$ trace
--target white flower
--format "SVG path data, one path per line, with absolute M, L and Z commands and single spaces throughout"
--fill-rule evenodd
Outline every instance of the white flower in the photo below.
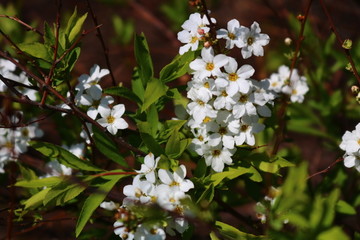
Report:
M 244 45 L 244 46 L 241 51 L 243 58 L 246 59 L 252 56 L 253 53 L 256 56 L 263 56 L 264 52 L 263 50 L 263 46 L 267 45 L 269 43 L 270 39 L 268 35 L 260 33 L 261 30 L 258 23 L 256 21 L 252 24 L 250 29 L 247 28 L 243 28 L 241 39 L 242 38 Z
M 182 206 L 180 201 L 188 196 L 184 193 L 185 192 L 178 190 L 180 189 L 175 190 L 171 187 L 169 185 L 161 184 L 163 185 L 159 185 L 157 189 L 158 193 L 157 198 L 157 203 L 164 209 L 168 211 L 174 211 L 179 214 L 183 214 L 183 206 Z
M 346 152 L 347 154 L 351 154 L 357 152 L 359 152 L 360 148 L 360 123 L 358 123 L 355 128 L 356 129 L 351 132 L 350 131 L 346 131 L 342 138 L 342 142 L 340 144 L 340 148 Z
M 168 170 L 163 169 L 159 169 L 158 174 L 159 178 L 163 184 L 168 185 L 171 189 L 178 190 L 185 192 L 189 191 L 192 188 L 194 188 L 194 185 L 191 180 L 187 179 L 185 179 L 186 175 L 186 169 L 184 165 L 180 165 L 173 174 Z
M 210 48 L 203 48 L 201 52 L 201 58 L 198 58 L 192 61 L 189 66 L 193 71 L 194 69 L 194 77 L 202 79 L 207 77 L 214 76 L 221 76 L 221 70 L 219 69 L 228 63 L 228 58 L 227 56 L 223 54 L 219 54 L 215 56 L 214 55 L 214 51 L 212 47 L 208 47 Z
M 156 195 L 155 186 L 151 183 L 147 181 L 144 181 L 140 180 L 140 175 L 137 175 L 133 180 L 133 181 L 132 185 L 126 185 L 123 189 L 123 193 L 126 197 L 123 201 L 123 205 L 128 206 L 126 205 L 131 205 L 135 203 L 147 204 L 150 203 L 156 199 Z
M 285 85 L 282 90 L 283 92 L 284 93 L 290 95 L 290 98 L 291 102 L 295 102 L 302 103 L 304 100 L 304 95 L 308 92 L 309 88 L 307 85 L 306 80 L 307 79 L 303 76 L 296 78 L 291 77 L 290 83 L 289 85 Z
M 355 167 L 358 172 L 360 172 L 360 152 L 356 152 L 349 154 L 345 154 L 344 157 L 344 163 L 345 167 L 349 168 L 354 167 Z
M 95 64 L 90 70 L 90 75 L 85 74 L 81 75 L 78 79 L 79 80 L 79 84 L 74 88 L 82 93 L 83 90 L 87 90 L 87 93 L 91 96 L 96 98 L 102 94 L 102 89 L 100 85 L 98 83 L 101 79 L 103 77 L 109 74 L 109 70 L 105 69 L 101 69 L 101 71 L 99 66 Z
M 128 227 L 124 225 L 124 223 L 120 221 L 116 221 L 113 225 L 114 228 L 114 232 L 117 236 L 118 234 L 120 238 L 124 240 L 133 240 L 134 238 L 134 231 L 130 230 L 130 232 Z
M 101 125 L 101 126 L 106 127 L 109 132 L 114 135 L 117 133 L 118 129 L 124 129 L 128 127 L 128 125 L 126 121 L 122 118 L 121 117 L 125 111 L 125 106 L 122 104 L 117 104 L 119 105 L 115 105 L 112 109 L 108 108 L 103 108 L 99 109 L 99 112 L 102 118 L 96 121 Z
M 25 87 L 26 86 L 16 86 L 16 89 L 21 93 L 29 98 L 30 100 L 35 101 L 37 100 L 37 91 L 33 89 Z M 20 83 L 28 86 L 31 87 L 32 85 L 27 76 L 25 72 L 21 72 L 19 76 L 13 75 L 15 76 L 11 79 L 13 80 Z
M 233 107 L 233 108 L 232 112 L 235 118 L 239 118 L 245 115 L 256 115 L 257 117 L 257 113 L 255 105 L 254 106 L 255 97 L 251 88 L 248 93 L 238 93 L 234 95 L 234 99 L 238 100 L 237 101 L 237 102 Z
M 154 155 L 151 153 L 147 154 L 144 159 L 144 164 L 141 165 L 141 169 L 135 172 L 146 175 L 145 176 L 146 180 L 152 183 L 154 183 L 156 182 L 156 178 L 155 171 L 157 167 L 157 165 L 160 159 L 160 157 L 159 157 L 154 160 Z
M 93 100 L 92 105 L 87 111 L 87 115 L 93 119 L 96 119 L 97 116 L 101 110 L 102 109 L 109 108 L 109 105 L 113 103 L 114 101 L 113 97 L 109 96 L 103 96 L 100 101 L 94 101 Z
M 137 228 L 135 233 L 134 235 L 134 239 L 139 240 L 162 240 L 166 239 L 166 235 L 164 230 L 161 228 L 154 226 L 153 225 L 150 229 L 149 227 L 142 224 L 140 224 Z
M 185 45 L 181 46 L 179 49 L 179 54 L 182 55 L 191 49 L 193 51 L 197 50 L 197 49 L 199 45 L 199 41 L 201 38 L 201 36 L 197 33 L 199 32 L 190 32 L 186 30 L 183 30 L 177 34 L 178 39 L 181 43 L 185 43 Z
M 226 48 L 231 49 L 236 45 L 238 48 L 242 48 L 244 45 L 244 44 L 240 37 L 242 28 L 240 25 L 239 21 L 235 19 L 231 19 L 227 24 L 227 30 L 225 29 L 219 29 L 217 32 L 217 36 L 215 36 L 219 39 L 226 39 Z
M 119 204 L 117 204 L 112 201 L 105 201 L 101 203 L 100 206 L 101 208 L 111 211 L 115 210 L 119 208 Z
M 252 147 L 255 143 L 255 138 L 253 134 L 262 131 L 265 127 L 263 124 L 257 123 L 257 117 L 243 116 L 241 119 L 240 127 L 240 131 L 239 135 L 234 137 L 235 141 L 236 141 L 236 145 L 243 145 L 241 144 L 246 143 Z
M 228 165 L 232 164 L 232 158 L 231 158 L 235 151 L 234 150 L 236 149 L 230 149 L 224 148 L 221 146 L 217 146 L 213 147 L 213 146 L 206 145 L 206 150 L 204 155 L 205 161 L 207 166 L 211 166 L 214 171 L 218 172 L 222 172 L 224 168 L 224 164 Z

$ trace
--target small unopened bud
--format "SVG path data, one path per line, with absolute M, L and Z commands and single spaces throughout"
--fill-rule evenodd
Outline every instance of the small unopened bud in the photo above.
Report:
M 200 28 L 198 28 L 197 33 L 200 35 L 204 35 L 205 32 L 204 29 Z
M 292 39 L 288 37 L 284 39 L 284 43 L 288 46 L 290 46 L 292 42 Z
M 353 85 L 351 88 L 352 93 L 355 95 L 356 95 L 360 92 L 360 88 L 357 86 Z
M 352 40 L 351 39 L 348 39 L 344 40 L 344 41 L 342 45 L 342 47 L 345 49 L 349 49 L 347 50 L 351 49 L 352 45 Z
M 347 70 L 351 72 L 353 72 L 353 69 L 350 63 L 348 63 L 345 68 Z
M 297 18 L 299 21 L 303 21 L 305 18 L 305 16 L 301 14 L 300 13 L 297 17 Z
M 207 41 L 205 42 L 204 43 L 204 47 L 207 48 L 211 47 L 212 43 L 211 45 L 211 42 Z

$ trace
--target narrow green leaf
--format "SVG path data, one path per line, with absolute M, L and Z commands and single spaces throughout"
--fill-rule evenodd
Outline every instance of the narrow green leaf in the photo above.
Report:
M 46 187 L 50 187 L 55 185 L 64 180 L 60 177 L 47 177 L 49 178 L 36 179 L 28 181 L 27 180 L 23 181 L 16 182 L 15 185 L 15 186 L 27 188 L 33 188 Z
M 120 179 L 126 176 L 127 175 L 114 175 L 111 180 L 99 186 L 96 192 L 90 195 L 85 201 L 80 213 L 76 226 L 76 237 L 78 237 L 82 231 L 88 221 L 94 212 L 105 198 L 108 193 L 115 185 Z
M 48 193 L 47 193 L 43 203 L 45 205 L 49 204 L 51 202 L 55 204 L 57 206 L 62 204 L 68 201 L 73 199 L 86 189 L 86 185 L 81 185 L 77 183 L 69 185 L 69 182 L 65 180 L 52 187 Z
M 159 120 L 158 113 L 156 106 L 153 104 L 147 109 L 146 114 L 147 118 L 147 122 L 150 126 L 150 134 L 155 138 L 158 131 Z
M 43 201 L 45 198 L 47 194 L 50 190 L 50 188 L 46 188 L 33 195 L 28 199 L 25 202 L 24 200 L 25 209 L 27 209 L 31 207 L 33 207 L 35 208 L 41 205 L 42 205 Z
M 224 239 L 233 240 L 250 240 L 269 239 L 264 236 L 258 236 L 251 234 L 243 232 L 232 226 L 222 222 L 218 221 L 216 221 L 215 224 L 217 228 L 218 228 L 220 233 L 224 238 Z
M 140 135 L 144 143 L 150 152 L 152 152 L 155 156 L 159 156 L 163 154 L 164 154 L 164 150 L 150 134 L 144 132 L 140 132 Z
M 215 185 L 211 183 L 210 185 L 206 186 L 206 188 L 199 198 L 196 203 L 198 204 L 205 200 L 206 201 L 211 202 L 213 200 L 215 192 L 214 186 Z
M 291 167 L 295 166 L 293 163 L 289 162 L 285 159 L 279 156 L 275 156 L 275 157 L 269 160 L 269 162 L 265 161 L 260 161 L 254 164 L 256 165 L 260 168 L 259 169 L 265 172 L 273 173 L 277 173 L 278 172 L 280 168 L 287 167 Z
M 37 141 L 33 141 L 29 143 L 34 149 L 42 153 L 43 155 L 53 159 L 57 159 L 60 163 L 66 166 L 71 168 L 76 169 L 87 171 L 101 171 L 103 170 L 91 164 L 91 162 L 84 160 L 82 160 L 77 157 L 73 154 L 59 146 L 50 143 Z
M 343 214 L 354 215 L 356 214 L 356 210 L 353 206 L 346 202 L 342 200 L 339 200 L 336 205 L 336 211 Z
M 248 173 L 252 173 L 250 168 L 236 167 L 237 168 L 230 167 L 228 170 L 210 175 L 210 179 L 214 185 L 215 186 L 216 186 L 225 181 L 225 179 L 231 180 L 236 178 L 244 174 Z
M 134 48 L 135 56 L 138 66 L 140 79 L 145 87 L 147 85 L 145 84 L 153 78 L 153 65 L 150 54 L 149 48 L 145 37 L 143 33 L 140 35 L 135 35 L 134 44 Z
M 330 229 L 323 232 L 318 235 L 316 239 L 319 240 L 328 240 L 333 239 L 340 240 L 350 240 L 350 239 L 343 231 L 340 226 L 335 226 L 331 228 Z
M 70 43 L 72 43 L 80 32 L 81 32 L 81 27 L 82 29 L 83 24 L 87 17 L 87 13 L 85 13 L 85 14 L 78 18 L 75 23 L 71 28 L 68 38 Z
M 115 87 L 113 87 L 105 89 L 104 88 L 104 93 L 117 96 L 123 97 L 133 101 L 137 103 L 137 104 L 141 104 L 142 102 L 142 100 L 135 94 L 129 89 L 125 87 L 119 86 Z
M 192 51 L 188 51 L 182 55 L 178 55 L 173 59 L 171 63 L 165 66 L 160 72 L 160 80 L 164 83 L 169 82 L 178 78 L 182 76 L 187 73 L 189 66 L 190 62 L 194 60 L 197 54 L 196 52 Z
M 107 137 L 105 133 L 101 132 L 98 128 L 93 128 L 94 135 L 93 136 L 95 143 L 96 146 L 101 153 L 102 153 L 111 160 L 121 165 L 121 166 L 128 167 L 127 163 L 124 158 L 119 152 L 119 150 L 116 144 Z
M 161 97 L 165 95 L 168 88 L 167 86 L 158 79 L 154 78 L 152 78 L 147 84 L 145 91 L 143 105 L 142 104 L 141 110 L 142 112 L 146 110 L 150 105 L 154 103 Z
M 132 92 L 142 101 L 140 102 L 144 102 L 144 98 L 145 90 L 144 86 L 140 78 L 139 73 L 139 68 L 135 67 L 133 73 L 131 81 Z

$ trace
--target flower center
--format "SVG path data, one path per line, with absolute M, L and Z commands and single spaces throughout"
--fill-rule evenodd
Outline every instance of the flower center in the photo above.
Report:
M 203 120 L 203 123 L 207 123 L 211 121 L 212 119 L 210 117 L 206 116 Z
M 252 45 L 254 42 L 254 38 L 253 37 L 249 37 L 247 40 L 247 44 L 250 45 Z
M 217 150 L 213 150 L 212 152 L 212 156 L 216 157 L 220 155 L 221 154 L 221 150 L 215 149 Z
M 111 124 L 115 121 L 115 117 L 114 117 L 111 115 L 110 114 L 107 118 L 107 122 L 110 124 Z
M 210 86 L 209 82 L 205 82 L 203 86 L 206 88 L 210 88 Z
M 229 39 L 234 40 L 236 38 L 235 34 L 229 32 L 228 35 Z
M 203 106 L 204 106 L 205 103 L 203 101 L 199 100 L 197 100 L 198 105 Z
M 201 134 L 199 137 L 198 135 L 198 140 L 202 142 L 203 140 L 204 142 L 204 138 Z
M 29 130 L 26 128 L 24 128 L 21 132 L 24 137 L 28 137 L 29 135 Z
M 223 92 L 222 90 L 221 96 L 225 97 L 229 96 L 228 95 L 225 90 Z
M 207 63 L 206 66 L 206 70 L 208 71 L 212 71 L 215 67 L 213 63 Z
M 190 43 L 196 43 L 198 41 L 198 37 L 194 36 L 193 36 L 190 41 Z
M 242 125 L 240 130 L 243 132 L 247 131 L 247 130 L 249 127 L 250 126 L 245 124 L 243 125 Z
M 297 94 L 297 90 L 295 89 L 293 89 L 291 93 L 292 95 L 296 95 Z
M 168 186 L 172 187 L 181 185 L 177 182 L 175 181 L 174 181 Z
M 275 87 L 279 84 L 277 82 L 273 82 L 271 85 L 273 87 Z
M 238 75 L 235 73 L 230 73 L 228 76 L 229 81 L 236 81 L 238 79 Z
M 244 103 L 248 101 L 248 96 L 246 95 L 241 95 L 239 99 L 239 102 Z
M 221 127 L 218 132 L 219 132 L 220 135 L 225 135 L 227 132 L 226 127 Z

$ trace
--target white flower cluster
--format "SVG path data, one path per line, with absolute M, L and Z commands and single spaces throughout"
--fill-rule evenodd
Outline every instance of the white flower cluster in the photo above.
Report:
M 344 165 L 349 168 L 354 167 L 356 168 L 359 173 L 360 171 L 360 123 L 359 123 L 352 132 L 348 131 L 346 131 L 342 138 L 342 142 L 340 144 L 340 148 L 345 151 L 344 158 Z
M 204 156 L 207 165 L 217 172 L 223 171 L 225 164 L 232 164 L 232 156 L 236 150 L 236 146 L 245 144 L 254 145 L 255 141 L 254 134 L 263 130 L 265 126 L 259 122 L 260 117 L 271 117 L 271 111 L 266 104 L 273 104 L 274 94 L 268 90 L 269 84 L 268 80 L 258 81 L 249 78 L 256 72 L 253 67 L 247 64 L 239 67 L 237 62 L 234 58 L 221 54 L 215 54 L 213 47 L 203 48 L 200 56 L 189 64 L 193 75 L 192 80 L 188 83 L 187 96 L 191 101 L 186 108 L 190 118 L 188 124 L 196 138 L 192 142 L 192 148 L 200 155 Z M 228 24 L 228 29 L 220 29 L 217 33 L 217 39 L 226 38 L 226 47 L 230 49 L 236 46 L 242 49 L 243 58 L 248 58 L 253 54 L 257 56 L 263 56 L 263 46 L 269 42 L 268 34 L 260 34 L 259 25 L 255 22 L 249 29 L 240 25 L 237 20 L 231 20 Z M 196 14 L 197 23 L 193 20 L 192 14 L 183 26 L 184 30 L 178 34 L 179 40 L 184 43 L 183 36 L 186 30 L 193 34 L 206 31 L 206 22 L 201 22 L 197 19 L 205 19 Z M 191 30 L 184 26 L 192 26 Z M 180 54 L 184 51 L 180 49 Z
M 4 173 L 4 166 L 10 161 L 15 161 L 21 153 L 25 153 L 27 150 L 28 142 L 34 138 L 38 138 L 43 136 L 43 131 L 39 128 L 36 122 L 32 124 L 24 127 L 8 128 L 0 128 L 0 173 Z M 15 123 L 18 122 L 18 118 L 12 116 L 11 121 Z
M 139 174 L 133 179 L 133 183 L 124 187 L 123 190 L 125 197 L 120 208 L 115 204 L 111 202 L 102 202 L 101 207 L 111 210 L 118 209 L 119 213 L 123 213 L 118 220 L 114 224 L 114 228 L 115 234 L 120 236 L 123 239 L 150 239 L 151 236 L 157 237 L 153 239 L 165 239 L 166 235 L 165 232 L 174 237 L 175 231 L 182 233 L 187 229 L 188 224 L 184 217 L 185 207 L 180 201 L 186 198 L 191 198 L 186 193 L 195 186 L 189 179 L 185 179 L 186 175 L 186 169 L 184 165 L 180 165 L 175 172 L 163 169 L 156 170 L 160 157 L 155 159 L 153 154 L 149 153 L 145 158 L 140 170 L 135 172 Z M 131 214 L 131 207 L 135 206 L 140 204 L 145 205 L 150 205 L 157 204 L 166 211 L 173 212 L 178 216 L 174 218 L 171 216 L 166 217 L 166 223 L 155 225 L 146 224 L 142 218 L 138 219 L 134 225 L 134 220 L 135 216 L 132 217 L 132 222 L 129 221 L 129 214 Z
M 252 55 L 259 56 L 263 56 L 264 52 L 262 47 L 268 44 L 270 39 L 267 34 L 262 34 L 258 23 L 254 22 L 251 26 L 250 29 L 244 26 L 241 26 L 238 20 L 232 19 L 227 24 L 227 29 L 218 29 L 216 38 L 226 40 L 226 48 L 231 50 L 235 46 L 241 49 L 241 53 L 244 59 L 251 57 Z M 179 54 L 183 54 L 191 49 L 193 51 L 197 50 L 200 42 L 205 42 L 209 36 L 210 26 L 209 28 L 210 23 L 206 16 L 203 16 L 199 13 L 192 13 L 187 21 L 186 20 L 182 26 L 183 30 L 178 33 L 178 40 L 181 42 L 186 44 L 179 49 Z M 216 20 L 212 18 L 211 22 L 216 24 Z
M 128 127 L 127 123 L 122 117 L 125 111 L 125 107 L 124 104 L 119 104 L 112 106 L 110 105 L 115 102 L 112 97 L 108 95 L 103 95 L 102 87 L 100 86 L 99 82 L 105 75 L 109 74 L 109 70 L 105 69 L 100 69 L 99 65 L 94 65 L 90 71 L 90 75 L 84 74 L 79 77 L 79 82 L 76 86 L 75 89 L 77 92 L 75 97 L 75 101 L 78 106 L 82 106 L 87 107 L 87 115 L 93 119 L 97 119 L 99 114 L 101 116 L 97 121 L 100 125 L 106 128 L 111 134 L 115 135 L 119 129 L 124 129 Z
M 24 72 L 20 72 L 20 74 L 16 74 L 15 72 L 16 70 L 16 66 L 11 61 L 4 59 L 0 59 L 0 74 L 4 77 L 14 81 L 18 83 L 23 86 L 16 86 L 15 88 L 21 93 L 29 98 L 30 100 L 35 101 L 37 100 L 37 91 L 33 89 L 25 87 L 27 86 L 31 87 L 32 85 L 29 80 L 27 76 Z M 7 87 L 4 82 L 0 80 L 0 92 L 5 92 L 7 91 Z
M 270 85 L 269 89 L 277 93 L 281 93 L 289 95 L 291 102 L 295 102 L 302 103 L 304 100 L 304 96 L 309 90 L 309 88 L 306 81 L 306 77 L 300 76 L 297 69 L 293 69 L 291 74 L 291 78 L 289 81 L 290 74 L 290 70 L 288 66 L 283 65 L 279 67 L 279 68 L 277 73 L 273 73 L 270 77 L 269 82 L 270 80 Z

